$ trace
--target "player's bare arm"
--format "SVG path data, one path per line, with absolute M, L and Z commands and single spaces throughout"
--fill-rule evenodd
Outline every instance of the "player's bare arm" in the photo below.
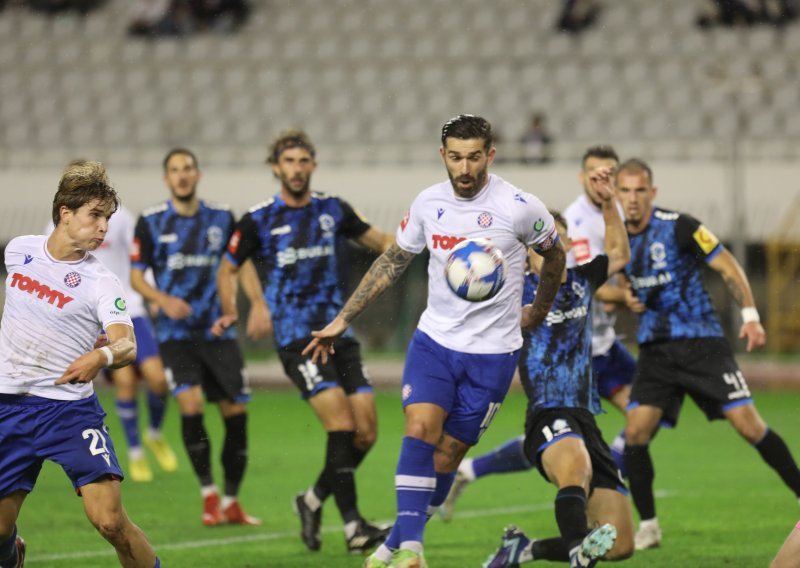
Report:
M 601 209 L 605 225 L 604 248 L 608 257 L 608 276 L 614 274 L 623 268 L 630 260 L 631 254 L 629 241 L 626 228 L 620 215 L 615 198 L 613 179 L 613 172 L 611 168 L 604 167 L 593 170 L 589 175 L 589 183 L 596 195 L 601 201 Z
M 322 330 L 312 332 L 313 339 L 303 351 L 303 355 L 312 354 L 312 361 L 316 362 L 321 356 L 323 363 L 327 362 L 328 353 L 333 353 L 332 343 L 334 339 L 343 333 L 355 317 L 363 311 L 366 307 L 395 282 L 406 269 L 416 254 L 401 249 L 397 244 L 393 244 L 387 251 L 377 258 L 359 284 L 356 290 L 348 300 L 342 310 L 333 321 Z
M 223 256 L 220 262 L 217 273 L 217 290 L 222 310 L 222 315 L 212 324 L 211 331 L 214 336 L 221 336 L 227 328 L 234 324 L 238 319 L 238 313 L 236 301 L 237 287 L 237 276 L 239 272 L 239 267 Z M 248 281 L 245 289 L 252 284 Z
M 132 327 L 125 324 L 111 324 L 106 330 L 108 341 L 107 345 L 93 350 L 81 356 L 72 363 L 55 383 L 57 385 L 69 383 L 87 383 L 93 380 L 104 367 L 115 369 L 126 366 L 134 362 L 137 352 L 135 338 Z M 106 351 L 108 349 L 111 356 L 110 361 Z
M 522 309 L 522 316 L 521 325 L 523 329 L 528 330 L 535 328 L 544 321 L 552 305 L 562 280 L 566 259 L 566 254 L 563 246 L 559 241 L 556 246 L 552 246 L 549 250 L 539 253 L 543 259 L 540 269 L 540 281 L 533 304 L 526 305 Z
M 247 323 L 246 333 L 251 339 L 256 340 L 263 338 L 272 332 L 272 322 L 270 313 L 263 294 L 263 290 L 257 270 L 252 259 L 248 259 L 242 266 L 239 274 L 239 278 L 243 289 L 249 301 L 250 306 Z
M 144 271 L 132 266 L 130 275 L 132 288 L 141 295 L 148 301 L 153 303 L 170 318 L 177 320 L 184 319 L 189 316 L 192 312 L 191 306 L 181 298 L 169 295 L 162 292 L 147 282 L 144 276 Z
M 355 240 L 362 246 L 378 254 L 381 254 L 387 251 L 395 242 L 394 235 L 382 231 L 374 227 L 371 227 Z
M 766 342 L 766 336 L 765 331 L 759 320 L 752 291 L 746 274 L 734 256 L 724 248 L 708 265 L 720 274 L 736 302 L 743 310 L 743 317 L 744 321 L 741 327 L 739 337 L 747 339 L 747 352 L 751 351 L 756 348 L 762 347 Z M 754 314 L 745 318 L 745 314 Z

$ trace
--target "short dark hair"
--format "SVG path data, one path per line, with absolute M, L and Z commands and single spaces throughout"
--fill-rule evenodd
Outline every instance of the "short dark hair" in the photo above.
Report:
M 163 168 L 165 173 L 167 170 L 168 163 L 173 156 L 178 155 L 186 155 L 192 158 L 196 169 L 197 168 L 199 171 L 199 163 L 197 159 L 195 154 L 191 151 L 185 148 L 178 147 L 172 149 L 168 152 L 163 160 Z
M 582 166 L 586 166 L 586 162 L 589 158 L 610 159 L 618 163 L 619 159 L 618 155 L 615 150 L 611 145 L 600 144 L 592 146 L 586 149 L 582 158 Z
M 652 170 L 648 164 L 644 160 L 637 158 L 631 158 L 619 165 L 616 171 L 616 176 L 619 176 L 620 173 L 624 171 L 639 172 L 643 172 L 647 175 L 649 183 L 653 184 L 653 177 Z
M 484 149 L 488 151 L 494 141 L 494 136 L 491 124 L 485 119 L 478 116 L 467 114 L 460 114 L 450 119 L 443 125 L 441 133 L 441 143 L 446 148 L 446 138 L 451 137 L 465 140 L 467 139 L 482 138 L 485 142 Z
M 270 164 L 277 164 L 282 153 L 286 150 L 293 148 L 302 148 L 308 151 L 313 159 L 316 157 L 316 150 L 309 136 L 301 129 L 292 128 L 282 131 L 272 143 L 269 148 L 269 153 L 266 161 Z
M 560 211 L 551 209 L 550 208 L 549 212 L 553 217 L 555 222 L 561 224 L 566 229 L 568 229 L 568 225 L 567 221 L 561 213 Z
M 117 211 L 121 201 L 111 185 L 104 165 L 98 161 L 80 160 L 75 160 L 65 168 L 52 204 L 52 220 L 55 227 L 59 224 L 61 207 L 66 207 L 72 211 L 76 211 L 85 204 L 97 200 L 105 204 L 114 204 L 112 213 Z

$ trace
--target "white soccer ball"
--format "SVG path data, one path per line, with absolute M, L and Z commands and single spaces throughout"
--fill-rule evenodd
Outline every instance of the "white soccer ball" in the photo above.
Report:
M 480 238 L 463 240 L 451 252 L 445 268 L 445 276 L 451 290 L 462 299 L 473 302 L 485 301 L 496 295 L 502 287 L 506 277 L 506 263 L 502 252 L 489 240 Z

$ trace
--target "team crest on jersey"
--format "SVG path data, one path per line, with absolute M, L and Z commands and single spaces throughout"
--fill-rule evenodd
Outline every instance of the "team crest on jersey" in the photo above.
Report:
M 325 232 L 330 232 L 334 228 L 335 224 L 335 220 L 331 215 L 327 214 L 321 214 L 318 219 L 321 229 Z
M 412 393 L 412 386 L 409 384 L 404 384 L 402 388 L 402 400 L 408 400 L 410 397 Z
M 212 251 L 220 250 L 223 245 L 223 232 L 221 228 L 215 225 L 210 227 L 207 231 L 207 238 L 209 246 Z
M 579 298 L 583 298 L 585 295 L 585 290 L 584 286 L 577 282 L 572 282 L 572 285 L 571 285 L 573 293 Z
M 650 247 L 650 253 L 651 259 L 653 263 L 653 269 L 663 269 L 667 267 L 666 258 L 666 249 L 664 244 L 660 242 L 654 242 Z
M 75 272 L 70 272 L 65 276 L 64 281 L 65 285 L 70 288 L 74 288 L 81 284 L 82 279 L 79 273 Z
M 483 212 L 478 216 L 477 221 L 478 225 L 482 228 L 489 228 L 493 222 L 493 218 L 491 214 L 487 212 Z

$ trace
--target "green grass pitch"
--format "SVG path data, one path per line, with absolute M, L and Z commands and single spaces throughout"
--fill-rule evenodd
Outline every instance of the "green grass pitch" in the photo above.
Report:
M 325 505 L 323 551 L 308 554 L 298 537 L 298 523 L 289 505 L 293 495 L 314 481 L 323 460 L 324 436 L 315 418 L 293 391 L 257 391 L 250 407 L 250 463 L 240 498 L 250 513 L 264 519 L 263 527 L 203 527 L 200 522 L 201 504 L 198 487 L 180 443 L 179 426 L 174 405 L 168 410 L 167 433 L 180 457 L 180 471 L 163 475 L 151 459 L 156 478 L 150 483 L 123 482 L 123 499 L 130 516 L 148 535 L 166 567 L 358 567 L 363 558 L 346 555 L 340 520 L 332 500 Z M 652 449 L 657 470 L 658 512 L 665 539 L 660 549 L 638 553 L 624 564 L 631 567 L 765 567 L 800 515 L 797 500 L 752 449 L 725 422 L 708 423 L 689 401 L 676 431 L 662 431 Z M 534 472 L 487 477 L 466 490 L 452 524 L 432 520 L 426 534 L 427 560 L 433 568 L 478 566 L 498 544 L 503 526 L 512 522 L 524 528 L 530 536 L 556 536 L 552 505 L 555 489 Z M 60 468 L 47 463 L 32 494 L 27 499 L 19 521 L 20 534 L 28 540 L 28 566 L 116 567 L 114 552 L 86 521 L 80 502 Z M 402 430 L 402 414 L 398 392 L 379 392 L 380 441 L 358 472 L 360 510 L 370 519 L 389 521 L 395 514 L 393 476 Z M 756 402 L 767 422 L 783 435 L 795 455 L 800 456 L 799 393 L 757 393 Z M 525 400 L 520 390 L 514 390 L 473 454 L 477 455 L 521 432 Z M 124 468 L 126 451 L 110 392 L 102 391 L 101 398 L 110 415 L 108 423 Z M 221 449 L 221 423 L 214 407 L 207 415 L 215 457 Z M 599 419 L 608 440 L 622 425 L 621 417 L 613 410 Z M 218 462 L 215 470 L 221 483 Z

